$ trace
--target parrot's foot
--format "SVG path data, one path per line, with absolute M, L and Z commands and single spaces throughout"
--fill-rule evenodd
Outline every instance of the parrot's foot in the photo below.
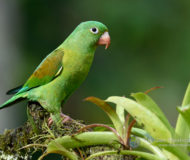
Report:
M 53 122 L 53 120 L 50 116 L 48 119 L 48 126 L 51 126 Z
M 62 113 L 60 114 L 63 119 L 62 123 L 64 123 L 68 121 L 69 120 L 74 120 L 72 118 Z
M 62 123 L 64 123 L 70 120 L 72 120 L 72 118 L 62 113 L 60 113 L 60 115 L 63 119 Z M 48 122 L 48 126 L 51 126 L 53 122 L 53 121 L 52 117 L 49 117 Z

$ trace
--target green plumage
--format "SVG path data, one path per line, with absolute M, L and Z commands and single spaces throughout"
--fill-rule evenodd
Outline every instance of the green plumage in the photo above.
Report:
M 60 118 L 60 111 L 62 102 L 65 102 L 70 95 L 79 87 L 86 77 L 88 73 L 92 63 L 97 45 L 97 43 L 101 36 L 107 31 L 107 27 L 103 24 L 99 22 L 93 21 L 87 21 L 89 22 L 84 22 L 77 26 L 77 27 L 61 45 L 47 56 L 36 69 L 23 86 L 13 97 L 6 102 L 0 106 L 1 109 L 5 107 L 10 105 L 18 100 L 27 99 L 31 101 L 36 101 L 40 103 L 42 107 L 43 107 L 51 113 L 53 120 L 58 121 Z M 98 33 L 93 33 L 91 29 L 94 28 L 98 29 Z M 14 90 L 11 91 L 14 92 Z

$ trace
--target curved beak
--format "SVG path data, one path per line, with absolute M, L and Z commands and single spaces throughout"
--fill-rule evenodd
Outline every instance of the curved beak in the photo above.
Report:
M 103 33 L 99 40 L 97 44 L 100 45 L 105 45 L 105 49 L 107 49 L 109 46 L 111 42 L 111 40 L 108 32 L 107 31 Z

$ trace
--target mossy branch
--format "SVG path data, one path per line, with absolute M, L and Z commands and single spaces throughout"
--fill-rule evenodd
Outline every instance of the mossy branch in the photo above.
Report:
M 41 153 L 45 152 L 46 147 L 48 143 L 57 138 L 67 135 L 71 136 L 72 135 L 85 126 L 83 122 L 72 119 L 65 123 L 60 127 L 58 127 L 54 124 L 49 127 L 47 124 L 47 121 L 49 117 L 49 113 L 42 108 L 38 103 L 30 102 L 27 107 L 28 117 L 28 121 L 19 128 L 9 130 L 5 130 L 4 134 L 0 135 L 0 160 L 7 160 L 11 159 L 18 160 L 25 160 L 36 159 L 42 154 L 35 154 L 40 152 Z M 80 154 L 78 150 L 74 150 L 80 159 L 82 159 L 81 155 L 82 156 L 89 156 L 100 151 L 105 151 L 114 150 L 114 148 L 107 146 L 100 146 L 98 143 L 97 146 L 90 146 L 77 149 L 82 150 Z M 121 155 L 113 155 L 109 156 L 97 157 L 96 159 L 110 160 L 115 159 L 113 160 L 121 159 Z M 132 160 L 135 158 L 132 156 L 122 156 L 122 159 Z M 67 158 L 61 157 L 62 160 Z

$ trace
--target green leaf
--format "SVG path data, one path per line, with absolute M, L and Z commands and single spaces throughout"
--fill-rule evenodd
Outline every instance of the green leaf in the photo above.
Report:
M 55 146 L 61 146 L 65 148 L 66 149 L 71 149 L 89 146 L 106 145 L 114 147 L 116 149 L 121 149 L 121 146 L 118 141 L 119 141 L 117 136 L 112 132 L 105 131 L 103 132 L 86 132 L 82 133 L 72 136 L 64 136 L 56 139 L 52 141 L 48 144 L 48 148 L 54 148 L 55 144 L 57 145 Z M 143 138 L 135 137 L 135 139 L 137 143 L 137 147 L 143 148 L 155 154 L 155 158 L 156 157 L 163 159 L 164 157 L 164 156 L 160 149 L 156 146 L 154 146 Z M 117 151 L 116 151 L 117 153 L 119 152 Z M 146 157 L 146 152 L 145 155 Z M 50 149 L 49 151 L 51 151 Z
M 64 136 L 56 139 L 52 141 L 48 144 L 48 147 L 50 147 L 55 144 L 53 143 L 59 144 L 65 148 L 68 149 L 78 148 L 87 146 L 100 145 L 108 145 L 113 146 L 117 148 L 120 146 L 118 137 L 112 132 L 104 131 L 102 132 L 86 132 L 71 136 Z
M 118 105 L 116 107 L 116 112 L 123 126 L 124 126 L 125 122 L 125 112 L 124 108 Z
M 115 128 L 121 137 L 122 137 L 123 130 L 123 126 L 121 121 L 117 114 L 116 113 L 109 104 L 108 105 L 105 101 L 95 97 L 89 97 L 84 100 L 89 101 L 97 105 L 98 106 L 108 115 L 112 122 Z
M 179 158 L 170 152 L 164 149 L 163 150 L 164 155 L 165 154 L 168 159 L 169 160 L 181 160 Z
M 158 106 L 147 94 L 140 92 L 138 93 L 134 93 L 133 92 L 132 97 L 134 97 L 137 102 L 145 107 L 156 115 L 165 125 L 170 131 L 173 136 L 174 136 L 175 133 L 173 128 L 170 124 L 168 120 L 164 114 Z
M 180 142 L 183 143 L 182 146 L 186 150 L 190 151 L 189 140 L 189 136 L 187 136 L 190 134 L 187 134 L 189 130 L 190 131 L 190 105 L 186 106 L 178 107 L 177 109 L 180 114 L 180 116 L 183 118 L 184 122 L 183 120 L 183 125 L 185 124 L 186 127 L 189 127 L 187 128 L 186 129 L 187 133 L 186 134 L 188 135 L 183 135 L 185 136 L 183 137 L 178 138 L 182 141 Z
M 185 139 L 189 138 L 190 130 L 186 121 L 183 117 L 182 114 L 179 114 L 178 119 L 176 124 L 176 128 L 175 130 L 176 134 L 180 136 L 181 138 L 185 138 Z M 189 83 L 187 88 L 186 91 L 182 104 L 182 107 L 186 106 L 190 104 L 190 83 Z M 179 112 L 179 109 L 178 110 Z
M 120 152 L 116 151 L 105 151 L 96 153 L 92 155 L 85 159 L 88 160 L 89 160 L 99 156 L 108 155 L 118 154 L 121 155 L 130 155 L 139 156 L 148 160 L 165 160 L 167 159 L 160 158 L 157 156 L 149 153 L 138 151 L 122 150 Z
M 178 107 L 177 108 L 178 111 L 185 121 L 189 129 L 190 129 L 190 105 L 186 106 Z
M 161 149 L 156 146 L 152 145 L 149 141 L 143 138 L 137 137 L 136 136 L 136 141 L 139 141 L 139 146 L 153 153 L 159 157 L 165 159 L 166 159 L 166 157 L 161 150 Z
M 47 152 L 40 157 L 39 160 L 41 160 L 46 156 L 51 153 L 54 153 L 62 155 L 70 159 L 71 160 L 78 160 L 78 158 L 76 154 L 72 152 L 71 152 L 66 149 L 61 145 L 55 141 L 52 141 L 51 144 L 52 145 L 48 145 L 47 150 Z
M 138 128 L 133 127 L 131 131 L 132 134 L 136 136 L 141 137 L 149 141 L 153 141 L 153 137 L 151 135 L 150 137 L 150 133 L 149 135 L 145 130 Z
M 138 103 L 133 100 L 124 97 L 112 96 L 114 97 L 110 97 L 105 101 L 110 102 L 111 102 L 121 106 L 125 108 L 125 109 L 129 114 L 133 116 L 133 117 L 139 124 L 143 126 L 146 131 L 155 139 L 159 139 L 163 140 L 168 141 L 172 138 L 172 135 L 170 131 L 165 125 L 157 116 L 156 114 L 152 112 L 146 107 Z
M 181 146 L 177 144 L 173 143 L 175 144 L 164 143 L 166 142 L 159 142 L 161 143 L 157 142 L 159 143 L 155 143 L 158 147 L 163 148 L 163 152 L 168 158 L 169 159 L 174 160 L 178 159 L 179 160 L 190 160 L 190 158 L 186 152 L 185 150 L 181 149 Z
M 182 104 L 182 106 L 185 106 L 190 104 L 190 83 L 189 83 L 187 88 L 186 91 Z

